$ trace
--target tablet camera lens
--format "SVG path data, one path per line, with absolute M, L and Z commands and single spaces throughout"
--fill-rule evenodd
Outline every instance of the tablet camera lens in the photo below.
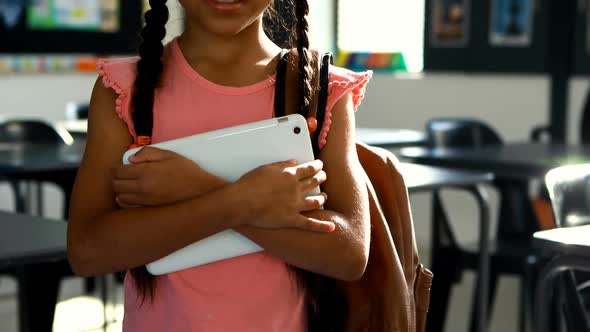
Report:
M 294 129 L 294 133 L 296 134 L 300 134 L 301 132 L 301 128 L 299 127 L 295 127 Z

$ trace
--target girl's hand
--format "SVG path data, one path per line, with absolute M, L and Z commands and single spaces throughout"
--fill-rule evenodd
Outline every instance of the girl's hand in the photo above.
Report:
M 220 188 L 225 184 L 223 180 L 202 170 L 199 166 L 192 161 L 176 153 L 152 147 L 145 147 L 129 158 L 131 165 L 124 165 L 115 169 L 114 173 L 113 188 L 116 195 L 116 201 L 120 207 L 145 206 L 153 206 L 170 204 L 197 197 Z
M 306 217 L 301 213 L 319 209 L 325 204 L 327 197 L 325 193 L 306 197 L 306 194 L 327 180 L 326 173 L 322 170 L 323 164 L 319 159 L 299 166 L 293 161 L 283 162 L 266 165 L 258 168 L 246 174 L 236 183 L 241 196 L 245 211 L 244 220 L 247 225 L 264 228 L 296 228 L 321 232 L 331 232 L 336 228 L 334 223 Z

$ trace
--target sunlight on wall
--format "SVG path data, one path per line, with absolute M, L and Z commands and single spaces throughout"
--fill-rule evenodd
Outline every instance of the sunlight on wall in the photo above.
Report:
M 420 72 L 423 68 L 423 43 L 424 21 L 424 0 L 339 0 L 338 7 L 338 44 L 339 48 L 346 51 L 369 52 L 403 52 L 409 72 Z

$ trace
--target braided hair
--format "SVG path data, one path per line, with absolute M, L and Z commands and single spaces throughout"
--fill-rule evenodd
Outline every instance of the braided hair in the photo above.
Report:
M 145 13 L 145 25 L 141 32 L 141 43 L 139 47 L 139 53 L 140 59 L 137 64 L 137 74 L 134 86 L 134 93 L 132 99 L 133 112 L 132 117 L 135 130 L 137 136 L 151 136 L 153 125 L 153 108 L 155 91 L 160 81 L 163 69 L 163 62 L 162 58 L 164 49 L 163 40 L 166 34 L 165 26 L 169 17 L 169 12 L 166 4 L 167 0 L 150 0 L 149 3 L 152 8 Z M 156 285 L 156 278 L 148 272 L 145 266 L 132 269 L 130 272 L 144 300 L 147 298 L 153 299 Z
M 306 117 L 309 113 L 309 108 L 311 101 L 312 90 L 311 83 L 312 74 L 313 70 L 311 64 L 311 54 L 309 50 L 310 44 L 308 35 L 309 29 L 309 25 L 307 20 L 307 16 L 309 13 L 309 5 L 307 0 L 295 0 L 295 11 L 296 23 L 295 27 L 296 43 L 297 52 L 299 56 L 298 63 L 298 69 L 299 73 L 297 85 L 298 89 L 298 112 Z
M 132 119 L 137 136 L 151 136 L 153 125 L 153 109 L 155 92 L 161 79 L 163 68 L 163 63 L 162 59 L 164 47 L 162 42 L 166 33 L 165 27 L 169 14 L 166 4 L 167 0 L 149 0 L 151 8 L 145 15 L 145 26 L 141 32 L 142 42 L 139 48 L 140 59 L 137 64 L 137 76 L 135 82 L 135 89 L 132 101 L 133 109 Z M 299 55 L 297 62 L 298 73 L 297 90 L 298 102 L 297 109 L 300 114 L 308 116 L 313 92 L 311 82 L 313 71 L 311 60 L 310 44 L 308 35 L 309 25 L 307 18 L 309 11 L 308 0 L 275 0 L 280 7 L 271 5 L 265 14 L 265 32 L 273 31 L 272 39 L 276 41 L 274 34 L 277 30 L 287 32 L 291 26 L 290 36 L 284 38 L 280 37 L 279 46 L 296 47 Z M 347 310 L 346 301 L 334 280 L 302 269 L 294 269 L 297 278 L 302 287 L 307 292 L 308 332 L 335 332 L 344 330 L 342 317 L 346 317 Z M 142 266 L 131 270 L 130 272 L 143 299 L 154 299 L 156 287 L 156 278 L 148 272 L 146 268 Z M 291 17 L 278 17 L 277 13 L 290 13 Z M 274 29 L 278 27 L 284 29 Z M 273 27 L 269 28 L 270 23 Z

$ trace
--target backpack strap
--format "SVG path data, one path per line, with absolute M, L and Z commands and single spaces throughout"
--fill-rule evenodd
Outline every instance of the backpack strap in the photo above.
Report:
M 312 96 L 309 109 L 304 115 L 298 108 L 298 92 L 297 85 L 299 72 L 298 67 L 298 56 L 296 48 L 282 53 L 277 66 L 277 73 L 275 91 L 275 117 L 286 116 L 284 115 L 299 113 L 308 119 L 313 118 L 317 120 L 317 128 L 311 135 L 315 157 L 319 156 L 319 137 L 325 116 L 325 110 L 327 103 L 329 76 L 329 65 L 332 60 L 332 56 L 329 52 L 322 55 L 317 51 L 310 51 L 312 62 L 312 67 L 316 69 L 312 73 Z
M 333 57 L 331 53 L 327 52 L 322 55 L 320 67 L 320 87 L 319 91 L 317 111 L 316 115 L 317 123 L 318 124 L 317 129 L 313 135 L 312 145 L 313 145 L 315 155 L 319 157 L 319 139 L 323 126 L 325 120 L 325 116 L 327 107 L 328 94 L 329 82 L 329 68 L 332 63 L 333 65 Z
M 286 74 L 289 51 L 285 49 L 283 49 L 280 54 L 277 66 L 275 89 L 274 112 L 274 117 L 282 117 L 286 115 L 285 106 L 285 96 Z

